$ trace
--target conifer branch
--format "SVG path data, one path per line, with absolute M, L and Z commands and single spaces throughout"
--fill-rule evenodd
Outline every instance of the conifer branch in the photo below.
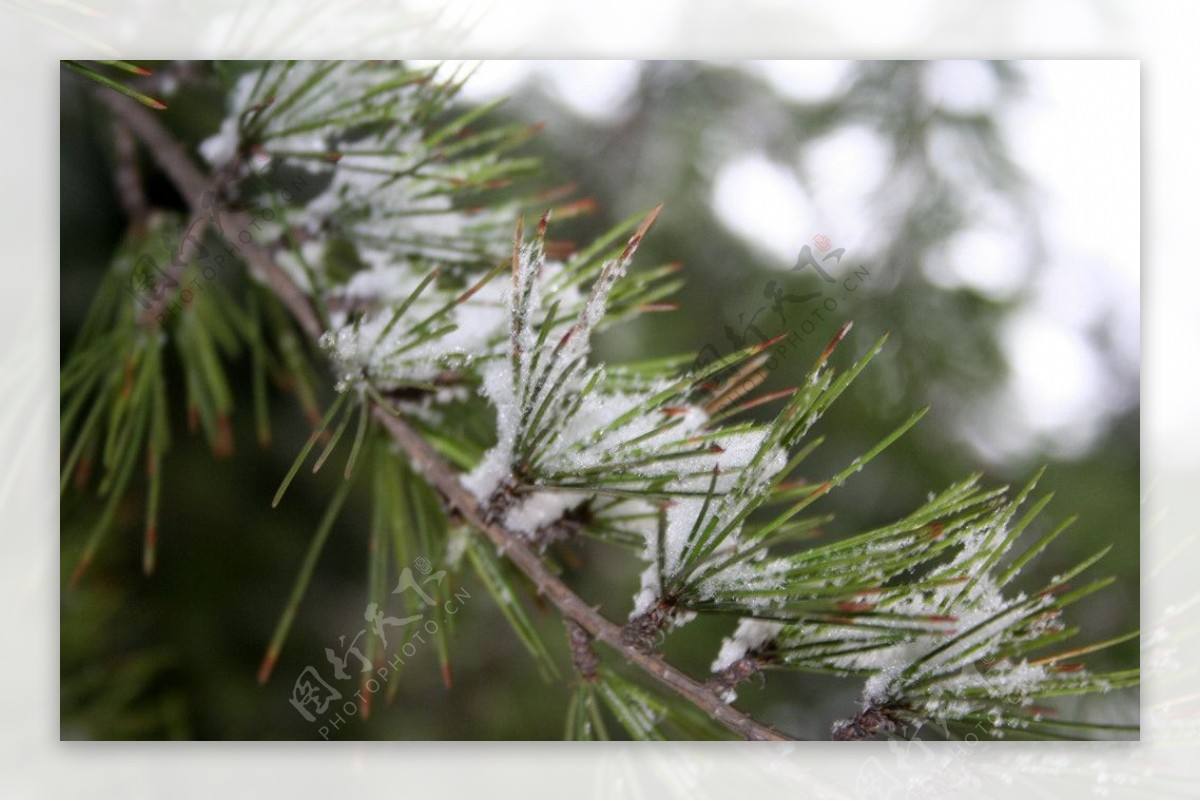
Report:
M 643 652 L 625 643 L 622 629 L 588 604 L 547 568 L 521 535 L 493 522 L 475 496 L 463 486 L 457 474 L 410 425 L 378 405 L 373 413 L 408 455 L 430 484 L 442 494 L 447 504 L 483 534 L 533 583 L 539 594 L 549 599 L 567 619 L 579 625 L 593 637 L 617 651 L 628 662 L 632 663 L 725 726 L 745 739 L 783 741 L 794 739 L 758 722 L 720 699 L 708 685 L 696 681 L 655 654 Z
M 195 218 L 204 220 L 216 211 L 206 207 L 206 196 L 210 202 L 224 183 L 233 178 L 233 171 L 219 170 L 216 180 L 210 183 L 192 161 L 185 149 L 152 114 L 129 99 L 107 92 L 101 92 L 96 95 L 129 130 L 146 145 L 150 153 L 181 194 Z M 266 248 L 232 238 L 230 233 L 248 230 L 253 222 L 245 213 L 230 210 L 221 210 L 224 217 L 221 233 L 233 247 L 241 251 L 250 265 L 286 306 L 307 335 L 316 340 L 324 331 L 309 299 L 284 270 L 277 265 Z M 191 238 L 185 240 L 182 247 L 188 247 Z M 179 258 L 179 263 L 186 263 L 187 259 Z
M 758 722 L 723 701 L 709 685 L 696 681 L 655 654 L 642 652 L 624 642 L 623 629 L 590 606 L 547 568 L 522 535 L 494 522 L 473 494 L 462 485 L 458 475 L 414 429 L 387 409 L 376 404 L 373 413 L 449 506 L 482 533 L 533 583 L 539 594 L 549 599 L 565 617 L 611 648 L 730 730 L 747 740 L 784 741 L 794 739 Z M 195 212 L 202 212 L 201 199 L 210 186 L 183 148 L 156 119 L 135 104 L 118 96 L 103 94 L 100 98 L 144 144 Z M 312 339 L 320 338 L 321 328 L 310 302 L 282 268 L 278 267 L 267 248 L 229 238 L 232 232 L 243 230 L 248 222 L 238 212 L 226 212 L 230 226 L 221 226 L 220 233 L 243 252 L 251 266 L 258 271 Z
M 137 233 L 146 198 L 138 194 L 134 139 L 142 143 L 187 203 L 189 228 L 173 250 L 170 233 L 185 218 L 171 211 L 146 217 L 146 232 L 119 254 L 92 329 L 110 317 L 117 330 L 64 368 L 63 432 L 79 431 L 64 464 L 62 485 L 102 442 L 108 507 L 79 564 L 86 566 L 127 485 L 145 440 L 150 468 L 145 564 L 153 569 L 159 463 L 169 434 L 161 344 L 173 338 L 187 369 L 189 416 L 203 423 L 216 455 L 228 454 L 231 391 L 218 363 L 248 347 L 253 356 L 260 441 L 267 430 L 263 364 L 271 354 L 257 318 L 260 301 L 315 429 L 274 497 L 276 504 L 322 437 L 328 439 L 312 470 L 320 470 L 357 414 L 358 423 L 338 496 L 326 516 L 266 658 L 260 680 L 267 676 L 362 452 L 373 463 L 378 531 L 391 527 L 401 550 L 411 535 L 426 554 L 443 542 L 452 571 L 465 554 L 546 676 L 559 670 L 514 596 L 512 580 L 527 581 L 560 612 L 579 678 L 567 715 L 568 739 L 607 738 L 602 707 L 636 739 L 662 739 L 667 715 L 689 717 L 705 737 L 714 731 L 700 713 L 746 740 L 792 740 L 733 707 L 739 684 L 774 668 L 865 678 L 858 716 L 833 724 L 834 739 L 864 739 L 899 729 L 979 725 L 1001 738 L 1008 731 L 1035 736 L 1093 724 L 1043 721 L 1036 698 L 1108 691 L 1137 684 L 1137 670 L 1093 674 L 1074 658 L 1126 641 L 1137 633 L 1045 656 L 1041 650 L 1074 634 L 1059 618 L 1063 608 L 1105 586 L 1106 580 L 1071 586 L 1104 550 L 1029 595 L 1006 585 L 1065 525 L 1013 560 L 1012 547 L 1050 498 L 1019 516 L 1034 481 L 1010 501 L 1006 488 L 985 490 L 974 476 L 941 492 L 903 519 L 830 543 L 793 548 L 829 519 L 806 512 L 916 424 L 923 410 L 824 481 L 797 480 L 794 471 L 821 441 L 808 432 L 885 344 L 886 335 L 844 371 L 829 360 L 851 325 L 843 325 L 800 384 L 752 399 L 767 374 L 768 354 L 783 334 L 688 369 L 670 358 L 619 366 L 589 361 L 591 336 L 611 323 L 655 306 L 674 287 L 671 264 L 627 275 L 634 252 L 659 213 L 628 219 L 584 249 L 559 262 L 542 196 L 480 200 L 480 194 L 506 187 L 533 162 L 503 155 L 531 132 L 513 125 L 480 132 L 471 127 L 489 105 L 445 117 L 459 82 L 432 83 L 430 74 L 370 62 L 276 62 L 240 76 L 222 129 L 198 147 L 212 171 L 198 169 L 189 150 L 153 115 L 115 94 L 99 94 L 118 133 L 117 187 Z M 628 622 L 622 627 L 579 596 L 543 558 L 548 544 L 579 532 L 639 551 L 646 565 Z M 245 311 L 218 285 L 166 322 L 188 267 L 208 258 L 201 238 L 212 232 L 266 288 L 249 292 Z M 664 660 L 659 645 L 668 633 L 705 613 L 739 618 L 703 682 Z M 151 303 L 135 310 L 118 288 L 140 247 L 161 240 L 172 251 Z M 340 394 L 321 420 L 289 317 L 325 352 Z M 599 662 L 597 640 L 687 702 L 676 709 Z M 530 243 L 519 222 L 511 246 L 512 282 L 502 281 L 503 228 L 532 209 L 545 212 Z M 283 178 L 291 168 L 317 177 L 317 189 L 276 198 L 268 177 Z M 388 567 L 373 542 L 369 593 L 382 607 Z M 786 401 L 772 424 L 726 420 L 775 399 Z M 495 414 L 493 425 L 462 411 L 475 386 Z M 448 647 L 440 634 L 438 654 L 449 677 Z M 96 434 L 102 407 L 116 423 Z

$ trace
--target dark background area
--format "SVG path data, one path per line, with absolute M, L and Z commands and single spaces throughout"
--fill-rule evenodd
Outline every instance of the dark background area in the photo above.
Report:
M 859 264 L 871 275 L 782 357 L 768 380 L 767 390 L 796 382 L 844 321 L 856 322 L 842 355 L 862 352 L 884 330 L 893 334 L 887 348 L 818 426 L 826 440 L 806 469 L 819 476 L 841 468 L 925 404 L 933 407 L 922 423 L 820 506 L 838 516 L 824 536 L 840 537 L 903 516 L 932 492 L 981 469 L 988 484 L 1023 484 L 1040 465 L 1049 467 L 1039 488 L 1056 496 L 1030 538 L 1076 512 L 1080 521 L 1024 577 L 1031 587 L 1111 542 L 1116 547 L 1091 575 L 1116 575 L 1116 583 L 1072 610 L 1088 638 L 1113 636 L 1138 626 L 1139 420 L 1137 366 L 1123 365 L 1110 330 L 1095 330 L 1092 343 L 1114 374 L 1119 396 L 1084 446 L 1065 451 L 1052 440 L 1014 434 L 1011 448 L 988 452 L 971 436 L 969 420 L 996 403 L 1010 370 L 1002 342 L 1003 325 L 1030 301 L 1024 290 L 1001 297 L 969 286 L 938 285 L 923 268 L 953 237 L 979 223 L 974 198 L 982 192 L 1024 223 L 1019 256 L 1036 264 L 1046 249 L 1036 175 L 1026 174 L 1009 149 L 999 119 L 1031 87 L 1019 65 L 986 64 L 998 90 L 991 106 L 968 114 L 950 113 L 924 97 L 927 64 L 900 62 L 851 64 L 835 90 L 819 100 L 797 100 L 754 71 L 730 65 L 655 62 L 638 65 L 635 83 L 612 116 L 581 115 L 533 77 L 492 118 L 547 123 L 525 152 L 542 158 L 544 186 L 577 183 L 576 195 L 596 200 L 596 213 L 555 224 L 550 237 L 584 244 L 627 216 L 663 201 L 665 210 L 637 256 L 638 266 L 680 261 L 686 281 L 675 312 L 650 314 L 602 335 L 596 358 L 619 361 L 702 349 L 734 350 L 727 328 L 744 337 L 751 318 L 765 336 L 800 329 L 812 305 L 785 304 L 783 318 L 770 306 L 769 287 L 794 297 L 829 289 L 813 270 L 791 271 L 725 225 L 711 202 L 719 166 L 733 155 L 752 151 L 806 182 L 800 153 L 840 127 L 865 126 L 885 144 L 891 160 L 885 181 L 863 210 L 880 220 L 870 241 L 847 243 L 836 286 Z M 137 492 L 129 498 L 86 580 L 61 594 L 62 738 L 314 739 L 319 735 L 289 704 L 292 681 L 307 664 L 322 665 L 324 648 L 357 631 L 366 594 L 366 493 L 352 497 L 326 548 L 272 680 L 261 688 L 254 680 L 258 665 L 335 477 L 302 473 L 281 507 L 271 510 L 270 499 L 310 429 L 292 398 L 272 400 L 274 445 L 263 451 L 253 441 L 248 368 L 242 364 L 233 456 L 216 460 L 178 414 L 163 482 L 159 568 L 150 579 L 141 574 L 141 501 Z M 455 618 L 452 689 L 446 690 L 432 647 L 408 660 L 394 704 L 339 730 L 338 739 L 557 739 L 561 734 L 569 688 L 564 681 L 545 682 L 483 590 L 466 579 L 471 598 Z M 61 341 L 64 356 L 125 228 L 112 181 L 110 133 L 89 84 L 66 73 L 61 85 Z M 744 687 L 738 705 L 800 737 L 825 737 L 832 720 L 853 714 L 860 681 L 771 673 L 764 687 Z M 583 543 L 564 546 L 559 555 L 572 585 L 616 620 L 626 615 L 641 566 L 627 554 Z M 216 129 L 223 113 L 218 92 L 183 93 L 162 116 L 179 135 L 194 143 Z M 703 674 L 731 620 L 694 622 L 670 640 L 667 654 L 695 675 Z M 98 504 L 69 490 L 61 504 L 63 576 L 69 575 Z M 1060 705 L 1069 713 L 1124 722 L 1136 719 L 1136 693 Z M 567 668 L 568 656 L 557 615 L 526 598 L 526 607 Z M 970 144 L 956 170 L 946 170 L 930 141 L 948 135 Z M 1137 641 L 1096 655 L 1096 668 L 1136 664 Z M 168 207 L 181 203 L 164 181 L 151 182 L 151 200 Z M 807 221 L 796 220 L 804 239 L 823 232 Z

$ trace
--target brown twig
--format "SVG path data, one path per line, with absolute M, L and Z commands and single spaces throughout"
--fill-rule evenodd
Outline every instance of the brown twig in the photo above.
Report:
M 135 231 L 139 232 L 144 229 L 147 212 L 147 205 L 138 164 L 136 142 L 127 125 L 118 119 L 113 125 L 115 161 L 113 176 L 119 200 Z
M 732 699 L 735 695 L 739 684 L 755 676 L 761 675 L 761 671 L 764 663 L 752 654 L 748 654 L 713 675 L 707 683 L 720 697 Z
M 208 226 L 207 213 L 200 213 L 192 217 L 186 230 L 186 234 L 173 254 L 164 271 L 164 275 L 153 288 L 149 304 L 142 311 L 139 319 L 142 326 L 158 325 L 161 318 L 170 301 L 172 294 L 170 290 L 181 285 L 186 267 L 196 255 L 201 246 L 200 242 Z
M 835 722 L 832 732 L 831 739 L 835 741 L 860 741 L 873 739 L 881 731 L 890 732 L 896 730 L 897 724 L 886 711 L 873 707 L 869 707 L 857 715 L 854 719 Z
M 599 664 L 599 658 L 592 647 L 593 637 L 578 624 L 569 619 L 564 619 L 564 623 L 567 630 L 568 640 L 572 655 L 572 660 L 578 674 L 585 681 L 595 681 Z
M 211 198 L 222 182 L 234 178 L 233 171 L 219 173 L 217 181 L 211 181 L 195 166 L 186 150 L 162 125 L 156 117 L 133 101 L 111 92 L 101 92 L 96 95 L 128 128 L 139 139 L 146 145 L 152 156 L 180 192 L 194 215 L 212 216 L 216 214 Z M 221 212 L 225 222 L 217 227 L 231 245 L 245 256 L 250 265 L 288 308 L 298 323 L 309 336 L 316 339 L 323 333 L 323 328 L 308 297 L 283 269 L 277 265 L 268 250 L 252 242 L 248 243 L 237 239 L 236 233 L 248 230 L 253 222 L 249 216 L 240 212 L 226 210 Z

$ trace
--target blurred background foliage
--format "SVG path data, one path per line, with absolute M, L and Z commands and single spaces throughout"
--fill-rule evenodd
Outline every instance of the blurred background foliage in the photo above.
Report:
M 923 422 L 823 504 L 838 517 L 821 535 L 833 538 L 895 519 L 964 474 L 983 469 L 988 483 L 1022 483 L 1039 465 L 1049 466 L 1040 488 L 1057 493 L 1034 537 L 1072 513 L 1081 519 L 1031 571 L 1030 587 L 1110 542 L 1116 546 L 1100 568 L 1118 581 L 1074 612 L 1086 638 L 1111 637 L 1138 626 L 1139 428 L 1137 341 L 1103 309 L 1082 329 L 1074 349 L 1050 348 L 1068 385 L 1080 374 L 1069 359 L 1085 358 L 1102 369 L 1101 380 L 1062 389 L 1082 397 L 1072 419 L 1039 420 L 1020 404 L 1019 347 L 1040 348 L 1037 337 L 1012 337 L 1013 323 L 1034 308 L 1053 316 L 1041 271 L 1051 245 L 1040 175 L 1027 169 L 1009 138 L 1013 108 L 1039 87 L 1025 64 L 872 62 L 804 66 L 647 62 L 606 65 L 508 66 L 507 102 L 488 116 L 496 121 L 545 122 L 545 130 L 523 150 L 542 159 L 544 187 L 574 183 L 574 196 L 594 200 L 595 212 L 553 225 L 550 237 L 583 245 L 625 217 L 662 201 L 666 208 L 635 263 L 680 262 L 685 280 L 676 311 L 651 313 L 602 334 L 596 357 L 616 361 L 709 349 L 725 355 L 744 342 L 791 332 L 765 390 L 794 383 L 845 320 L 856 323 L 846 350 L 860 352 L 884 330 L 893 333 L 889 346 L 819 425 L 826 442 L 811 459 L 813 475 L 834 471 L 881 439 L 915 408 L 933 405 Z M 62 500 L 61 709 L 63 738 L 313 739 L 319 733 L 288 704 L 292 683 L 306 665 L 324 665 L 323 650 L 358 631 L 366 597 L 367 493 L 352 496 L 330 539 L 272 680 L 260 688 L 254 674 L 336 477 L 302 475 L 280 509 L 270 509 L 270 498 L 310 430 L 294 398 L 273 398 L 274 443 L 265 451 L 255 444 L 247 365 L 236 366 L 235 453 L 219 460 L 178 419 L 163 479 L 158 570 L 150 579 L 141 574 L 141 498 L 132 496 L 84 582 L 65 588 L 97 503 L 71 492 Z M 452 688 L 447 689 L 432 646 L 407 660 L 393 704 L 353 718 L 332 736 L 342 739 L 556 739 L 562 736 L 569 683 L 544 680 L 482 588 L 467 580 L 470 597 L 454 620 Z M 112 134 L 86 80 L 64 71 L 61 88 L 61 348 L 65 356 L 126 227 L 114 189 Z M 772 673 L 762 687 L 744 687 L 738 705 L 800 737 L 827 738 L 830 722 L 855 712 L 858 681 Z M 625 617 L 641 567 L 630 557 L 584 541 L 554 546 L 569 581 L 614 619 Z M 224 112 L 218 84 L 203 80 L 176 89 L 161 119 L 192 145 L 216 129 Z M 667 655 L 700 676 L 734 621 L 701 620 L 669 639 Z M 1136 691 L 1083 700 L 1068 714 L 1125 723 L 1137 721 Z M 528 611 L 569 670 L 569 656 L 558 615 L 526 597 Z M 182 200 L 146 163 L 152 204 L 182 210 Z M 1098 654 L 1098 669 L 1136 664 L 1137 641 Z M 796 261 L 804 244 L 833 281 Z M 753 223 L 776 220 L 774 238 L 757 235 Z M 973 259 L 999 267 L 972 273 Z

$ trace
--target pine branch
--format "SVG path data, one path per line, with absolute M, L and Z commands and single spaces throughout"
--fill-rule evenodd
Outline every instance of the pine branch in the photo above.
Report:
M 606 618 L 577 595 L 547 568 L 521 535 L 493 522 L 474 495 L 462 485 L 457 474 L 412 427 L 385 408 L 376 405 L 374 415 L 388 430 L 433 487 L 443 495 L 447 503 L 483 534 L 532 581 L 538 592 L 548 598 L 566 618 L 580 626 L 596 639 L 604 643 L 663 684 L 745 739 L 778 741 L 794 739 L 758 722 L 721 700 L 710 686 L 696 681 L 656 655 L 640 651 L 624 642 L 622 628 Z
M 406 422 L 375 402 L 373 413 L 448 505 L 485 536 L 533 583 L 539 594 L 549 598 L 565 618 L 580 627 L 733 732 L 748 740 L 784 741 L 794 739 L 758 722 L 723 701 L 710 686 L 695 680 L 655 654 L 643 652 L 625 643 L 623 629 L 588 604 L 547 568 L 522 535 L 496 523 L 471 492 L 463 486 L 456 471 Z M 184 149 L 155 118 L 131 102 L 111 95 L 100 95 L 101 99 L 149 149 L 153 156 L 195 211 L 201 211 L 201 198 L 209 186 Z M 244 216 L 232 211 L 225 216 L 233 225 L 221 226 L 220 233 L 244 254 L 314 342 L 323 332 L 310 302 L 282 268 L 277 265 L 267 249 L 231 238 L 231 232 L 244 230 L 249 221 Z
M 487 106 L 446 118 L 456 83 L 424 85 L 433 76 L 385 65 L 347 62 L 277 62 L 241 77 L 222 129 L 198 148 L 214 170 L 206 175 L 162 123 L 129 102 L 105 94 L 128 163 L 134 137 L 143 143 L 189 205 L 191 226 L 141 314 L 124 308 L 116 341 L 155 342 L 189 263 L 208 256 L 200 236 L 217 233 L 267 288 L 260 294 L 284 339 L 296 346 L 289 315 L 328 356 L 340 396 L 317 427 L 279 489 L 279 498 L 321 437 L 328 438 L 313 471 L 325 463 L 356 414 L 359 422 L 345 473 L 348 482 L 361 447 L 398 471 L 376 476 L 377 521 L 396 515 L 388 487 L 412 494 L 411 525 L 424 551 L 444 540 L 453 565 L 466 553 L 544 673 L 558 671 L 497 568 L 526 580 L 562 614 L 580 681 L 567 711 L 568 738 L 606 737 L 602 708 L 638 739 L 661 739 L 667 705 L 598 661 L 592 643 L 601 641 L 684 700 L 677 710 L 713 735 L 712 720 L 744 739 L 791 739 L 732 707 L 738 684 L 768 668 L 866 676 L 860 715 L 834 725 L 834 739 L 862 739 L 910 725 L 966 726 L 992 716 L 993 733 L 1049 731 L 1035 698 L 1105 691 L 1137 683 L 1136 670 L 1093 675 L 1073 658 L 1123 641 L 1123 637 L 1046 656 L 1040 650 L 1074 633 L 1057 620 L 1062 608 L 1106 585 L 1066 586 L 1104 553 L 1057 577 L 1034 597 L 1000 591 L 1062 526 L 1009 565 L 1004 557 L 1047 500 L 1015 519 L 1033 483 L 1013 500 L 970 479 L 953 486 L 901 521 L 825 545 L 792 549 L 827 519 L 800 515 L 916 424 L 919 413 L 823 483 L 788 480 L 821 440 L 807 432 L 880 350 L 886 335 L 844 373 L 828 359 L 850 324 L 827 345 L 803 383 L 757 400 L 745 397 L 764 381 L 771 338 L 683 373 L 668 360 L 621 368 L 589 362 L 591 335 L 614 321 L 653 308 L 671 287 L 671 264 L 624 279 L 635 249 L 659 212 L 647 214 L 621 251 L 618 238 L 638 224 L 635 216 L 563 263 L 546 237 L 550 209 L 527 244 L 520 224 L 511 246 L 512 287 L 503 288 L 499 229 L 528 206 L 511 198 L 476 206 L 477 195 L 506 186 L 531 160 L 500 156 L 532 129 L 471 130 Z M 262 366 L 259 327 L 214 293 L 168 324 L 188 366 L 189 412 L 202 421 L 216 453 L 226 453 L 230 394 L 216 362 L 247 341 Z M 647 564 L 628 624 L 620 627 L 573 591 L 543 558 L 547 542 L 576 531 L 640 550 Z M 723 643 L 707 683 L 694 680 L 656 653 L 658 638 L 699 615 L 736 614 L 739 628 Z M 65 370 L 64 385 L 105 388 L 117 423 L 162 382 L 159 351 L 123 367 L 134 398 L 84 361 Z M 147 519 L 147 566 L 153 564 L 158 465 L 165 427 L 137 410 L 129 425 L 150 437 L 151 495 Z M 281 207 L 265 179 L 267 163 L 279 176 L 296 167 L 330 183 Z M 115 458 L 125 432 L 110 423 L 103 456 L 115 508 L 134 461 Z M 495 412 L 495 430 L 459 408 L 474 381 Z M 723 422 L 760 404 L 788 399 L 772 424 Z M 257 219 L 222 205 L 227 197 L 274 212 L 256 245 Z M 268 673 L 303 590 L 303 574 L 263 667 Z M 93 439 L 94 410 L 64 467 L 63 482 Z M 380 600 L 388 567 L 373 544 L 370 595 Z M 67 431 L 95 392 L 80 392 L 63 413 Z M 149 222 L 161 234 L 181 222 L 173 213 Z M 439 638 L 439 653 L 449 685 L 447 643 Z M 86 565 L 106 517 L 80 563 Z
M 110 93 L 99 93 L 96 98 L 109 108 L 147 147 L 152 156 L 182 195 L 194 215 L 210 216 L 214 210 L 204 206 L 212 196 L 206 197 L 206 192 L 219 190 L 219 184 L 210 184 L 191 160 L 185 149 L 153 115 L 132 101 Z M 308 297 L 283 269 L 278 266 L 268 250 L 252 242 L 248 243 L 229 237 L 233 231 L 247 231 L 253 222 L 247 214 L 230 210 L 222 212 L 225 220 L 221 233 L 234 248 L 240 249 L 247 261 L 286 306 L 308 336 L 316 340 L 322 334 L 322 327 Z M 229 180 L 234 173 L 221 170 L 222 182 Z

